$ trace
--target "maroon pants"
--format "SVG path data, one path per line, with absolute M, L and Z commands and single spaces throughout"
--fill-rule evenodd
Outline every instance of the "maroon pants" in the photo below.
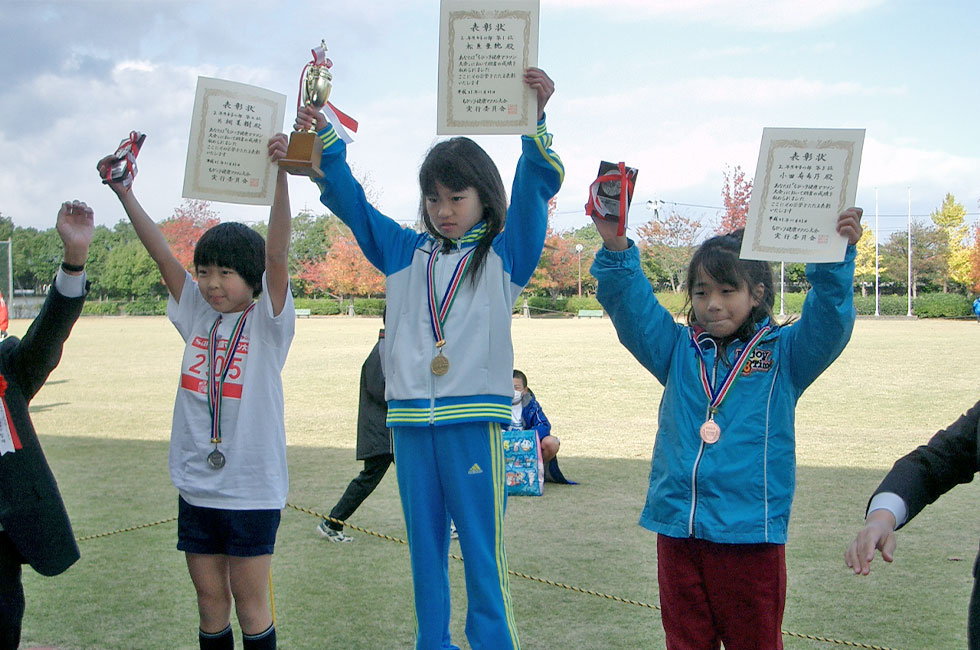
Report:
M 717 650 L 723 641 L 726 650 L 755 649 L 782 649 L 781 626 L 786 590 L 785 547 L 779 544 L 720 544 L 693 538 L 673 538 L 658 534 L 658 576 L 662 618 L 668 650 Z

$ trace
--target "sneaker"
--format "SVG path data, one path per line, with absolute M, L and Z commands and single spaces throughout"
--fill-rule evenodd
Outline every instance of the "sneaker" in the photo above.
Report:
M 326 520 L 322 520 L 318 526 L 317 529 L 320 535 L 332 542 L 339 543 L 350 543 L 354 541 L 354 538 L 345 534 L 342 530 L 338 531 L 330 528 Z
M 451 522 L 451 524 L 450 535 L 451 539 L 458 539 L 458 533 L 454 522 Z

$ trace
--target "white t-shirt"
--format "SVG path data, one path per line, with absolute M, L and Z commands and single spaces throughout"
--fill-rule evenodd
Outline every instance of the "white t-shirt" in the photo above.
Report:
M 236 510 L 281 509 L 285 504 L 288 488 L 283 394 L 281 374 L 295 330 L 295 313 L 291 291 L 287 290 L 284 309 L 274 318 L 264 274 L 262 280 L 262 292 L 256 305 L 246 318 L 243 335 L 225 381 L 221 406 L 221 442 L 218 448 L 225 456 L 225 465 L 217 471 L 208 465 L 207 458 L 215 447 L 211 442 L 211 421 L 207 398 L 208 336 L 216 318 L 222 316 L 218 331 L 218 359 L 225 359 L 229 336 L 241 312 L 220 314 L 206 302 L 192 276 L 187 273 L 179 304 L 170 296 L 166 314 L 186 341 L 173 416 L 169 461 L 171 480 L 185 501 L 195 506 Z

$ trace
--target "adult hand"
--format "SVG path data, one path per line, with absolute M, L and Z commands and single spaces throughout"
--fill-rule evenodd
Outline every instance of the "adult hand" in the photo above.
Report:
M 94 211 L 83 202 L 75 200 L 70 202 L 66 201 L 62 204 L 57 217 L 56 229 L 64 245 L 64 261 L 71 265 L 83 266 L 87 258 L 88 249 L 93 237 L 94 229 Z
M 855 574 L 867 576 L 870 572 L 870 563 L 874 558 L 876 550 L 880 550 L 884 560 L 889 563 L 893 561 L 896 542 L 894 531 L 896 523 L 894 515 L 890 511 L 883 509 L 871 511 L 867 518 L 865 527 L 861 530 L 845 552 L 845 562 L 847 566 L 853 569 Z

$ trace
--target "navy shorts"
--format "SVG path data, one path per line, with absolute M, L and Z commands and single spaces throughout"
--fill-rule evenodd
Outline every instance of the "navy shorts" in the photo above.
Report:
M 194 506 L 179 497 L 178 510 L 178 550 L 190 553 L 211 555 L 218 554 L 241 557 L 251 557 L 272 554 L 281 515 L 281 510 L 228 510 Z

